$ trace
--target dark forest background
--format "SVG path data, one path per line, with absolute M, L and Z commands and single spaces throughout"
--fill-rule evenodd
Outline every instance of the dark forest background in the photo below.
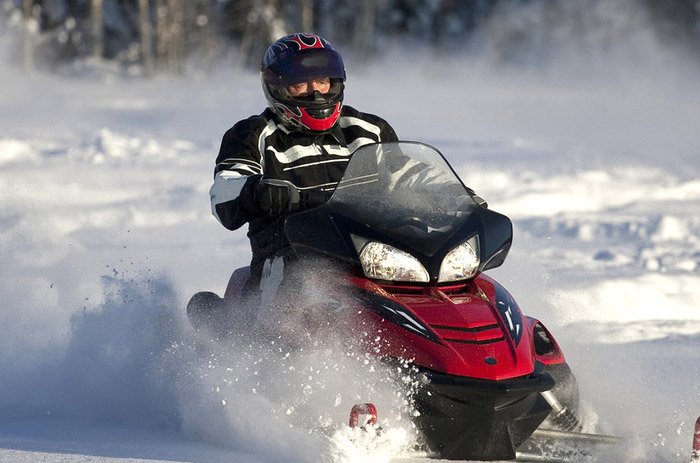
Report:
M 358 61 L 371 60 L 392 45 L 404 45 L 406 50 L 418 49 L 445 54 L 454 54 L 479 46 L 486 36 L 490 47 L 501 61 L 532 60 L 532 49 L 553 47 L 563 40 L 576 41 L 579 47 L 606 49 L 642 24 L 663 43 L 688 48 L 700 57 L 700 0 L 218 0 L 4 0 L 4 40 L 10 39 L 10 59 L 28 70 L 78 70 L 87 63 L 96 63 L 134 74 L 183 73 L 190 69 L 205 69 L 223 60 L 234 60 L 236 65 L 255 67 L 267 46 L 281 35 L 299 31 L 319 33 Z

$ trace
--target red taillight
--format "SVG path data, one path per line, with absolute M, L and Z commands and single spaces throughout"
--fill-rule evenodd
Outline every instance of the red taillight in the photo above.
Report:
M 370 424 L 373 425 L 377 423 L 377 411 L 375 405 L 367 402 L 363 404 L 357 404 L 353 406 L 350 415 L 349 425 L 352 429 L 358 426 L 363 427 Z
M 695 424 L 693 444 L 693 449 L 691 462 L 700 462 L 700 418 L 698 418 Z

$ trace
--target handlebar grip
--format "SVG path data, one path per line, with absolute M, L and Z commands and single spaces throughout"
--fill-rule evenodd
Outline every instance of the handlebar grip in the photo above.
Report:
M 326 203 L 331 197 L 333 193 L 332 191 L 310 190 L 303 190 L 299 192 L 300 202 L 301 208 L 308 208 L 318 206 Z

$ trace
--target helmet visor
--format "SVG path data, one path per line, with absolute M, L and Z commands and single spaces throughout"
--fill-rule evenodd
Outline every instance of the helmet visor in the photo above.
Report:
M 314 107 L 321 108 L 334 107 L 336 103 L 341 102 L 343 98 L 344 82 L 338 78 L 333 78 L 328 92 L 323 94 L 318 91 L 314 91 L 308 95 L 292 97 L 286 87 L 274 86 L 268 87 L 271 94 L 279 101 L 285 104 L 310 108 Z
M 315 79 L 326 77 L 333 79 L 345 79 L 345 72 L 343 63 L 339 54 L 333 50 L 325 48 L 314 48 L 288 54 L 284 53 L 278 58 L 277 62 L 272 65 L 264 72 L 267 83 L 271 85 L 287 86 Z

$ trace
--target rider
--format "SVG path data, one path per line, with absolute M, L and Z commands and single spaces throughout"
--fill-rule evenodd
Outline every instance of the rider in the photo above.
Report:
M 238 122 L 225 133 L 216 162 L 214 183 L 210 191 L 212 212 L 224 227 L 234 231 L 247 222 L 249 226 L 248 234 L 252 250 L 250 289 L 260 288 L 264 294 L 271 284 L 273 293 L 281 279 L 285 261 L 290 257 L 289 246 L 283 234 L 284 217 L 299 209 L 300 191 L 332 191 L 340 180 L 351 155 L 360 146 L 377 142 L 398 141 L 395 131 L 384 119 L 343 105 L 345 70 L 341 56 L 328 41 L 317 35 L 297 33 L 280 38 L 269 47 L 262 60 L 261 69 L 262 88 L 269 106 L 263 113 Z

